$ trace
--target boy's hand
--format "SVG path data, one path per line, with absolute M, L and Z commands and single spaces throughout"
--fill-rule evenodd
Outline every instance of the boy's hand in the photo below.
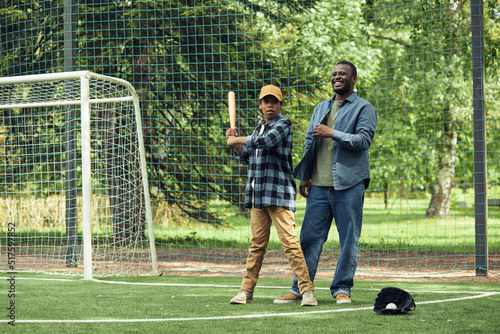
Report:
M 227 144 L 230 148 L 234 148 L 236 144 L 235 141 L 236 141 L 236 137 L 234 136 L 228 136 L 227 140 Z
M 234 137 L 238 137 L 238 129 L 236 128 L 229 128 L 226 132 L 226 136 L 227 138 Z

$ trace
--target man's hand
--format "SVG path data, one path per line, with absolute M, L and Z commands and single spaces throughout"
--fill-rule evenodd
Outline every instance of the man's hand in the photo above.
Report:
M 318 124 L 314 129 L 312 135 L 313 137 L 318 136 L 324 138 L 332 138 L 333 134 L 333 129 L 323 124 Z
M 299 191 L 302 196 L 306 198 L 307 198 L 310 192 L 311 184 L 311 182 L 309 181 L 301 181 L 299 185 Z

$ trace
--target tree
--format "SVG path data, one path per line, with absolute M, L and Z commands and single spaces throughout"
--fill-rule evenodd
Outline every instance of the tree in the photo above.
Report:
M 385 13 L 384 1 L 370 1 L 367 19 L 373 29 L 370 34 L 371 38 L 378 40 L 389 50 L 385 55 L 391 59 L 382 77 L 389 82 L 384 92 L 389 98 L 388 118 L 394 123 L 387 129 L 404 129 L 405 134 L 398 138 L 406 141 L 406 146 L 399 143 L 387 151 L 398 155 L 397 161 L 403 159 L 404 163 L 398 164 L 397 169 L 402 168 L 401 174 L 405 175 L 408 183 L 403 187 L 409 187 L 415 184 L 430 184 L 432 192 L 429 206 L 426 212 L 427 216 L 448 216 L 450 208 L 450 193 L 455 181 L 456 163 L 468 157 L 466 152 L 472 152 L 471 142 L 467 138 L 472 137 L 471 118 L 471 97 L 470 52 L 468 34 L 469 9 L 464 2 L 452 0 L 447 2 L 427 1 L 416 3 L 403 3 L 397 7 L 391 7 L 391 13 Z M 468 168 L 471 172 L 472 164 L 461 164 L 459 168 Z M 457 157 L 457 145 L 461 145 L 460 158 Z M 400 182 L 406 178 L 395 177 Z M 407 126 L 401 127 L 405 122 Z
M 78 53 L 77 67 L 102 74 L 124 78 L 133 84 L 141 99 L 150 184 L 154 199 L 168 201 L 170 205 L 176 206 L 183 216 L 217 226 L 222 224 L 216 212 L 209 210 L 209 202 L 216 194 L 229 202 L 242 206 L 244 168 L 234 167 L 230 154 L 220 151 L 224 145 L 224 130 L 227 126 L 227 91 L 237 91 L 239 115 L 249 115 L 240 120 L 240 128 L 245 129 L 248 118 L 253 126 L 256 113 L 255 103 L 259 89 L 263 84 L 285 78 L 286 69 L 276 66 L 277 60 L 270 50 L 263 47 L 268 32 L 258 23 L 265 21 L 274 22 L 279 30 L 283 24 L 282 17 L 307 10 L 316 0 L 290 1 L 248 2 L 244 4 L 234 1 L 224 1 L 217 4 L 206 0 L 189 1 L 148 1 L 132 2 L 92 1 L 79 4 Z M 63 69 L 63 39 L 61 1 L 23 4 L 8 0 L 0 8 L 4 14 L 1 34 L 9 37 L 8 54 L 1 60 L 8 65 L 2 68 L 2 75 L 51 72 Z M 285 79 L 282 85 L 288 86 Z

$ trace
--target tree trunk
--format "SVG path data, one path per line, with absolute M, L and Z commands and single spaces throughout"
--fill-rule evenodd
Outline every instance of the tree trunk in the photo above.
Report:
M 455 130 L 455 117 L 452 111 L 445 111 L 443 114 L 443 131 L 442 142 L 439 148 L 438 169 L 433 190 L 430 204 L 426 212 L 426 217 L 445 217 L 449 216 L 451 203 L 451 193 L 455 171 L 457 133 Z

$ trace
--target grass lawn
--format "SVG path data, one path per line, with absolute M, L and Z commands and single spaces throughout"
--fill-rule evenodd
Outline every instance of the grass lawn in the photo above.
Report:
M 404 199 L 390 200 L 387 209 L 382 199 L 368 198 L 365 201 L 363 226 L 359 249 L 380 249 L 384 250 L 397 249 L 422 250 L 429 248 L 435 251 L 445 251 L 458 252 L 473 251 L 475 243 L 475 227 L 474 212 L 472 208 L 461 209 L 458 203 L 453 205 L 450 217 L 444 218 L 426 218 L 425 213 L 428 203 L 427 198 L 406 200 Z M 217 248 L 233 248 L 244 249 L 248 247 L 251 237 L 249 225 L 249 219 L 236 213 L 235 208 L 226 203 L 214 201 L 212 209 L 224 215 L 227 226 L 222 228 L 215 228 L 209 225 L 194 223 L 184 223 L 158 227 L 155 232 L 159 247 L 180 246 L 194 246 Z M 489 250 L 494 252 L 498 250 L 500 239 L 500 217 L 498 208 L 490 208 L 488 224 L 488 236 Z M 295 218 L 299 234 L 305 210 L 306 202 L 303 198 L 299 196 Z M 327 244 L 339 249 L 334 223 Z M 275 244 L 279 249 L 279 241 L 277 235 L 273 229 L 270 242 Z
M 261 278 L 254 294 L 255 303 L 246 305 L 230 305 L 229 300 L 239 291 L 240 277 L 196 277 L 174 276 L 150 277 L 108 277 L 95 282 L 53 275 L 39 275 L 21 272 L 16 274 L 14 298 L 7 296 L 9 286 L 4 282 L 0 302 L 5 313 L 1 332 L 44 333 L 226 333 L 235 332 L 258 333 L 393 333 L 496 333 L 500 324 L 500 285 L 492 283 L 407 282 L 357 281 L 352 291 L 353 303 L 348 305 L 338 305 L 333 301 L 328 288 L 330 281 L 319 279 L 315 281 L 316 293 L 319 303 L 318 307 L 301 307 L 297 304 L 275 305 L 273 299 L 286 293 L 291 279 Z M 378 292 L 385 286 L 397 286 L 415 294 L 416 308 L 410 315 L 394 316 L 383 316 L 372 311 L 373 304 Z M 15 327 L 7 323 L 8 312 L 14 315 Z M 16 310 L 12 313 L 6 309 L 14 301 Z M 8 274 L 2 274 L 2 281 L 7 282 Z

